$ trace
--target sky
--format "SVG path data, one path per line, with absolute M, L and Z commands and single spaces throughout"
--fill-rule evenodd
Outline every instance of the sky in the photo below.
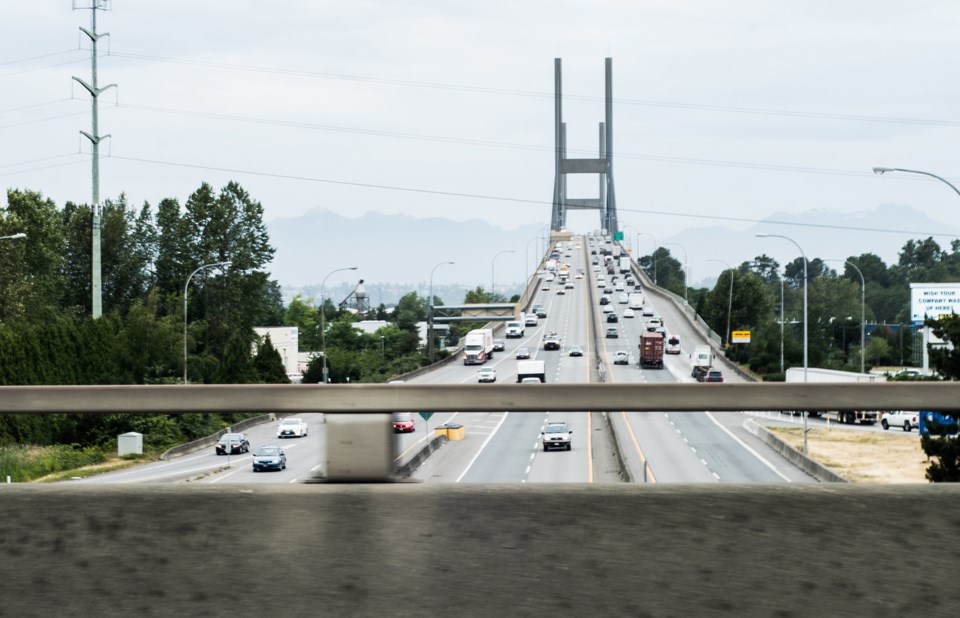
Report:
M 958 194 L 937 180 L 906 172 L 875 176 L 874 165 L 924 170 L 960 185 L 959 115 L 960 83 L 953 77 L 960 52 L 960 2 L 940 1 L 843 0 L 774 1 L 514 0 L 509 2 L 360 0 L 114 1 L 97 14 L 97 32 L 110 34 L 100 40 L 99 86 L 116 85 L 100 94 L 101 173 L 101 200 L 124 195 L 136 206 L 170 197 L 183 201 L 205 181 L 218 188 L 235 179 L 264 206 L 266 220 L 295 217 L 319 207 L 353 218 L 369 211 L 465 221 L 480 218 L 508 229 L 549 222 L 554 178 L 554 58 L 562 60 L 569 157 L 594 157 L 598 147 L 598 123 L 603 121 L 604 57 L 613 58 L 614 176 L 620 224 L 664 239 L 694 227 L 722 226 L 741 231 L 774 213 L 865 212 L 884 204 L 907 205 L 948 227 L 958 220 Z M 36 190 L 57 203 L 91 201 L 90 143 L 80 132 L 91 132 L 90 96 L 71 77 L 91 82 L 89 42 L 78 27 L 91 28 L 90 0 L 33 0 L 6 4 L 0 34 L 0 207 L 9 188 Z M 569 197 L 597 197 L 595 175 L 570 180 Z M 600 227 L 596 211 L 570 213 L 570 229 L 586 232 Z M 877 246 L 891 244 L 888 236 L 877 234 Z M 756 253 L 773 252 L 759 239 Z

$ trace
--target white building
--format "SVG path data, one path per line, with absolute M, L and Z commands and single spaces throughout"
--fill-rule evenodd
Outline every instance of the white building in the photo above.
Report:
M 299 360 L 299 333 L 297 327 L 255 327 L 254 331 L 261 339 L 269 335 L 273 346 L 279 353 L 287 374 L 293 382 L 299 382 L 306 365 L 301 368 Z M 254 354 L 257 348 L 255 343 Z

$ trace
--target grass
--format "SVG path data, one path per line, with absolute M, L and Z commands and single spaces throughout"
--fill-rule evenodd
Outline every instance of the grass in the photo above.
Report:
M 9 475 L 12 482 L 55 482 L 78 477 L 86 477 L 131 467 L 144 461 L 157 459 L 162 451 L 158 449 L 148 449 L 144 455 L 126 455 L 122 457 L 98 447 L 76 448 L 68 445 L 40 446 L 9 445 L 0 447 L 0 482 L 5 482 Z
M 811 458 L 852 482 L 869 483 L 927 483 L 925 475 L 929 462 L 920 445 L 920 440 L 916 432 L 908 433 L 897 430 L 883 433 L 854 431 L 842 429 L 827 429 L 813 428 L 807 434 Z M 776 435 L 798 450 L 803 451 L 803 437 L 801 428 L 767 427 Z

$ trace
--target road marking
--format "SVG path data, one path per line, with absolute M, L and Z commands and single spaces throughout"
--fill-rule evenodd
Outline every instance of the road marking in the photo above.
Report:
M 789 478 L 776 469 L 771 462 L 770 462 L 736 436 L 728 429 L 719 422 L 710 412 L 706 412 L 706 415 L 719 427 L 746 450 L 753 455 L 777 475 L 787 482 L 792 482 Z
M 625 411 L 622 411 L 623 418 L 626 425 L 632 441 L 641 459 L 641 461 L 645 468 L 648 472 L 647 475 L 652 483 L 657 483 L 656 478 L 648 463 L 647 459 L 641 448 L 631 425 Z
M 299 480 L 296 478 L 295 478 L 288 482 L 291 483 L 295 483 Z
M 454 482 L 459 483 L 470 470 L 485 448 L 497 432 L 510 413 L 505 411 L 503 416 L 498 424 L 490 434 L 470 461 L 461 475 Z

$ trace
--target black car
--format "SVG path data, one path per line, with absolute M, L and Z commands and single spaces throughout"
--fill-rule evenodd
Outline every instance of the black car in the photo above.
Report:
M 610 303 L 610 299 L 606 296 L 601 296 L 599 300 L 599 304 L 602 305 L 606 305 Z
M 235 454 L 250 452 L 250 442 L 244 433 L 226 433 L 219 440 L 215 447 L 216 453 L 218 455 Z
M 493 339 L 493 351 L 505 351 L 505 341 L 501 339 Z
M 546 308 L 540 308 L 536 310 L 536 314 L 538 318 L 545 318 L 547 317 L 547 313 L 545 309 Z
M 264 470 L 281 470 L 286 469 L 286 457 L 282 448 L 275 446 L 261 446 L 254 455 L 252 464 L 254 473 Z
M 609 323 L 616 323 L 620 320 L 619 319 L 616 313 L 608 313 L 607 316 L 606 321 Z

